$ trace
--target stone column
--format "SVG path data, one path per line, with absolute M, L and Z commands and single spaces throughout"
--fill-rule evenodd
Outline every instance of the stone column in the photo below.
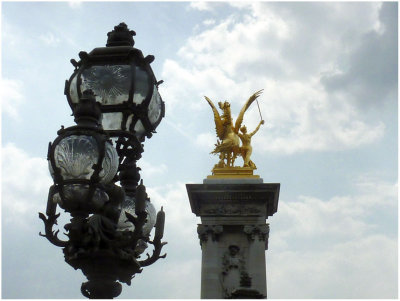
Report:
M 205 179 L 203 184 L 186 184 L 192 212 L 201 218 L 201 222 L 198 226 L 198 231 L 202 252 L 201 299 L 239 298 L 267 298 L 265 252 L 268 246 L 269 226 L 266 222 L 267 216 L 272 216 L 277 210 L 280 184 L 272 183 L 263 183 L 262 179 L 240 179 Z

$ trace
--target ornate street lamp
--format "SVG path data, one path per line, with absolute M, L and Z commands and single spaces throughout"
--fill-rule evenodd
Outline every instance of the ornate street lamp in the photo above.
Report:
M 108 33 L 107 47 L 96 48 L 89 53 L 81 52 L 79 62 L 70 60 L 75 67 L 75 71 L 66 83 L 65 93 L 74 115 L 77 125 L 67 128 L 62 127 L 58 132 L 58 136 L 49 146 L 48 157 L 50 173 L 54 181 L 49 191 L 46 214 L 38 213 L 45 225 L 45 237 L 56 246 L 62 247 L 66 262 L 76 269 L 81 269 L 89 281 L 82 284 L 81 293 L 88 298 L 113 298 L 119 295 L 122 289 L 120 282 L 130 285 L 132 279 L 136 273 L 140 273 L 142 268 L 167 255 L 160 255 L 164 242 L 160 242 L 163 236 L 165 215 L 162 209 L 157 214 L 147 195 L 142 179 L 139 185 L 140 176 L 136 161 L 142 156 L 144 139 L 151 137 L 164 115 L 164 104 L 158 92 L 158 84 L 150 65 L 154 56 L 144 57 L 141 51 L 133 47 L 135 33 L 127 28 L 126 24 L 121 23 Z M 56 213 L 57 205 L 71 215 L 70 223 L 64 226 L 68 240 L 61 240 L 57 235 L 59 231 L 52 230 L 61 213 Z M 149 243 L 154 245 L 153 253 L 142 260 L 141 255 L 146 249 Z M 156 231 L 153 240 L 149 239 L 153 227 Z
M 114 140 L 122 164 L 120 177 L 121 183 L 127 192 L 134 192 L 140 177 L 135 163 L 140 158 L 143 151 L 141 143 L 147 138 L 151 137 L 164 115 L 164 104 L 158 91 L 158 87 L 163 81 L 157 81 L 149 64 L 154 60 L 154 56 L 150 55 L 144 57 L 141 51 L 133 47 L 134 43 L 133 37 L 135 32 L 128 29 L 126 24 L 121 23 L 108 33 L 108 38 L 106 46 L 93 49 L 90 53 L 79 52 L 80 61 L 70 60 L 75 67 L 75 71 L 65 85 L 65 93 L 72 109 L 77 105 L 82 94 L 87 89 L 92 89 L 96 96 L 96 101 L 100 103 L 100 108 L 103 115 L 101 123 L 104 129 Z

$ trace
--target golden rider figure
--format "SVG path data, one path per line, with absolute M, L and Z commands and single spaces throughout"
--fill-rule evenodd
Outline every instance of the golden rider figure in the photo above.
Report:
M 264 124 L 264 120 L 261 120 L 260 122 L 254 131 L 249 134 L 248 135 L 246 126 L 242 126 L 240 129 L 241 133 L 239 131 L 238 136 L 240 137 L 242 144 L 241 150 L 241 154 L 243 158 L 244 163 L 243 167 L 250 167 L 255 169 L 256 165 L 250 159 L 252 152 L 251 139 L 253 135 L 257 132 L 262 124 Z

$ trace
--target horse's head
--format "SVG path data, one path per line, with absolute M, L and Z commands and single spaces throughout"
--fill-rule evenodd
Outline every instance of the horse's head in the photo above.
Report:
M 218 102 L 219 107 L 224 113 L 225 114 L 229 114 L 230 116 L 230 103 L 226 101 L 224 102 Z

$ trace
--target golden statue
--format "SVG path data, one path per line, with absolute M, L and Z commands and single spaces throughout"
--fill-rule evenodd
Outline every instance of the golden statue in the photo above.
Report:
M 246 102 L 240 112 L 234 126 L 233 124 L 230 107 L 230 103 L 226 101 L 217 103 L 222 112 L 221 116 L 211 100 L 205 96 L 205 98 L 211 107 L 214 115 L 216 131 L 218 139 L 212 154 L 219 154 L 219 162 L 214 166 L 213 171 L 214 174 L 218 173 L 227 175 L 230 174 L 253 174 L 253 170 L 257 167 L 250 159 L 252 151 L 251 140 L 252 136 L 257 132 L 264 122 L 262 119 L 254 131 L 249 134 L 248 135 L 246 126 L 241 126 L 245 112 L 250 106 L 259 96 L 263 90 L 261 90 L 254 93 Z M 238 155 L 242 156 L 244 162 L 243 167 L 235 167 L 234 164 Z M 242 142 L 242 146 L 240 146 L 240 141 Z M 242 172 L 246 169 L 245 173 Z

